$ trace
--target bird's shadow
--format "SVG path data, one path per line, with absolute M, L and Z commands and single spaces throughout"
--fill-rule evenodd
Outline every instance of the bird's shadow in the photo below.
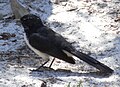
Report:
M 30 75 L 30 76 L 35 77 L 45 78 L 52 77 L 64 77 L 75 76 L 79 77 L 82 76 L 89 77 L 102 78 L 106 78 L 110 76 L 111 74 L 102 73 L 98 71 L 94 72 L 86 72 L 84 73 L 74 72 L 70 70 L 60 69 L 55 70 L 51 68 L 49 68 L 43 67 L 42 69 L 38 70 L 31 70 Z

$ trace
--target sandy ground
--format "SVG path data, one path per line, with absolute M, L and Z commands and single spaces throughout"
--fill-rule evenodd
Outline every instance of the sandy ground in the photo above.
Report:
M 43 86 L 43 82 L 48 87 L 119 87 L 120 83 L 120 19 L 119 21 L 120 15 L 120 0 L 62 0 L 56 5 L 54 0 L 48 1 L 50 0 L 18 0 L 22 5 L 29 9 L 31 13 L 38 15 L 43 20 L 44 24 L 50 27 L 54 30 L 62 35 L 70 42 L 79 50 L 93 57 L 101 62 L 105 64 L 114 70 L 114 72 L 111 76 L 107 77 L 100 76 L 95 74 L 97 70 L 91 66 L 76 58 L 76 65 L 69 64 L 63 61 L 56 59 L 52 67 L 53 69 L 48 70 L 44 68 L 38 72 L 31 72 L 30 69 L 34 69 L 38 67 L 44 60 L 33 53 L 26 45 L 23 38 L 24 31 L 22 26 L 17 20 L 13 19 L 6 19 L 12 15 L 12 13 L 9 0 L 1 0 L 0 3 L 0 87 L 41 87 L 41 83 Z

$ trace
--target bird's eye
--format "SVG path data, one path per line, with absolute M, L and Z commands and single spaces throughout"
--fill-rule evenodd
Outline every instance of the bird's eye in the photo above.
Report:
M 23 18 L 24 22 L 26 19 L 27 18 Z
M 35 19 L 33 17 L 29 17 L 28 19 Z
M 37 19 L 39 20 L 38 16 Z

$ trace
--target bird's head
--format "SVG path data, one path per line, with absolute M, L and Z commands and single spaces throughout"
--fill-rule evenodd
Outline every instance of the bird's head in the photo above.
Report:
M 29 31 L 34 31 L 39 28 L 43 26 L 44 26 L 40 18 L 40 17 L 37 16 L 32 14 L 28 14 L 24 16 L 20 19 L 20 20 L 24 28 L 25 29 L 29 29 Z

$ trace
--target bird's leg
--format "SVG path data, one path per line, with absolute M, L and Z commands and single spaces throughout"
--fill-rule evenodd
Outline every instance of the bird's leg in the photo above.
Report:
M 40 66 L 36 69 L 30 70 L 31 71 L 39 71 L 47 62 L 48 64 L 49 59 Z
M 37 71 L 46 64 L 47 64 L 49 60 L 48 60 L 45 62 L 40 66 L 35 70 Z
M 55 56 L 49 66 L 50 69 L 55 59 Z
M 46 61 L 46 62 L 41 65 L 41 66 L 34 70 L 31 71 L 39 71 L 41 67 L 42 68 L 46 63 L 48 63 L 49 60 Z M 49 70 L 50 68 L 51 70 L 51 67 L 55 59 L 55 56 L 52 61 L 49 66 L 50 67 L 44 67 Z

